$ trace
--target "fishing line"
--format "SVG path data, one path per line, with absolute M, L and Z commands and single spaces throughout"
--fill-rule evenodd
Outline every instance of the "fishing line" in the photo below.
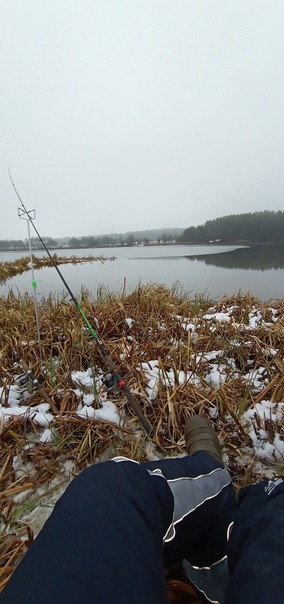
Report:
M 74 295 L 51 254 L 39 233 L 34 223 L 30 212 L 28 212 L 19 194 L 11 175 L 10 168 L 8 170 L 10 181 L 19 200 L 24 214 L 36 233 L 39 240 L 43 246 L 53 266 L 56 270 L 70 296 L 89 331 L 95 340 L 99 350 L 110 370 L 115 382 L 124 393 L 132 409 L 135 413 L 146 433 L 150 436 L 154 436 L 153 428 L 143 414 L 136 400 L 128 388 L 125 381 L 117 370 L 114 363 L 108 354 L 102 342 L 85 315 L 79 303 Z

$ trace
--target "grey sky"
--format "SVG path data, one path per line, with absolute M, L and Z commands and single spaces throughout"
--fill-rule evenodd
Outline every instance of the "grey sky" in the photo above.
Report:
M 10 163 L 13 178 L 26 206 L 37 210 L 36 225 L 41 234 L 53 237 L 123 232 L 148 228 L 197 225 L 223 214 L 284 209 L 284 0 L 79 0 L 0 0 L 1 125 L 0 142 L 0 192 L 1 214 L 0 238 L 26 238 L 26 227 L 17 215 L 18 202 L 9 180 L 8 169 Z

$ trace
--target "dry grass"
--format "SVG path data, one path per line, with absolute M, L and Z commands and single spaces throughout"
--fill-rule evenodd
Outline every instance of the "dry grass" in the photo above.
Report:
M 6 280 L 30 270 L 30 256 L 22 257 L 17 260 L 10 262 L 0 262 L 0 283 L 6 282 Z M 74 255 L 70 257 L 61 257 L 54 253 L 53 258 L 57 265 L 64 264 L 74 264 L 98 261 L 103 262 L 107 260 L 114 260 L 114 257 L 106 258 L 103 256 L 94 256 L 90 255 L 81 257 L 81 258 Z M 33 263 L 34 269 L 39 269 L 45 267 L 49 267 L 53 266 L 51 260 L 48 256 L 38 257 L 33 254 Z
M 235 485 L 240 486 L 261 478 L 261 470 L 256 475 L 251 464 L 240 463 L 246 456 L 250 439 L 241 421 L 243 412 L 265 398 L 277 402 L 284 401 L 284 365 L 283 360 L 284 300 L 277 300 L 261 303 L 250 295 L 227 297 L 216 303 L 200 298 L 194 300 L 179 296 L 162 286 L 138 287 L 132 294 L 116 296 L 106 292 L 96 301 L 85 291 L 80 301 L 82 308 L 154 429 L 156 445 L 169 456 L 184 451 L 183 427 L 190 414 L 210 415 L 217 409 L 215 423 Z M 124 428 L 105 421 L 81 419 L 76 412 L 79 398 L 71 378 L 71 370 L 106 369 L 95 342 L 83 324 L 73 304 L 50 297 L 41 301 L 38 307 L 43 360 L 41 364 L 38 350 L 33 298 L 27 295 L 19 297 L 10 292 L 7 297 L 0 299 L 0 337 L 2 405 L 7 406 L 9 389 L 21 371 L 18 362 L 22 358 L 37 377 L 50 401 L 53 417 L 54 440 L 50 443 L 39 442 L 35 426 L 31 419 L 14 417 L 1 426 L 0 479 L 2 524 L 0 578 L 0 589 L 4 586 L 18 561 L 33 538 L 31 528 L 22 521 L 23 511 L 36 505 L 35 494 L 40 484 L 49 486 L 54 477 L 59 475 L 65 459 L 73 461 L 75 474 L 97 459 L 105 459 L 116 454 L 128 456 L 140 461 L 146 460 L 152 448 L 123 397 L 115 401 L 120 413 L 127 413 Z M 158 360 L 160 372 L 156 399 L 149 401 L 147 365 L 152 360 Z M 225 378 L 219 385 L 208 382 L 208 352 L 218 351 L 217 365 Z M 263 386 L 256 392 L 248 380 L 242 379 L 248 372 L 263 367 Z M 12 462 L 18 455 L 28 470 L 18 477 Z M 283 434 L 282 422 L 277 426 L 268 419 L 265 425 L 272 440 L 276 430 Z M 42 393 L 35 388 L 28 405 L 42 403 Z M 226 321 L 208 318 L 213 311 L 230 315 Z M 24 492 L 30 493 L 23 506 L 15 496 Z M 257 317 L 258 325 L 251 329 L 252 315 Z M 94 389 L 94 406 L 98 406 L 98 394 Z M 178 378 L 184 372 L 184 381 Z M 171 370 L 171 382 L 167 378 Z

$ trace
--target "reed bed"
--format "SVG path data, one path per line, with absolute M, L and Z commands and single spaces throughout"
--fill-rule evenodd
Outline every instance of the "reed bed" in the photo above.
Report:
M 29 256 L 25 257 L 22 257 L 17 260 L 10 262 L 0 262 L 0 284 L 15 276 L 26 272 L 31 269 L 31 260 Z M 59 256 L 55 253 L 52 256 L 57 265 L 66 264 L 78 264 L 86 262 L 91 262 L 98 261 L 103 262 L 107 260 L 111 261 L 116 260 L 114 256 L 107 258 L 102 255 L 100 256 L 93 256 L 91 255 L 80 257 L 73 255 L 69 257 Z M 33 265 L 35 269 L 38 269 L 52 266 L 52 261 L 48 256 L 38 257 L 32 254 Z
M 45 427 L 37 427 L 30 416 L 11 416 L 9 420 L 1 418 L 0 483 L 1 526 L 0 547 L 0 591 L 6 583 L 16 565 L 33 539 L 34 530 L 26 517 L 41 506 L 52 506 L 71 478 L 91 463 L 122 455 L 141 461 L 165 455 L 172 456 L 185 452 L 183 429 L 187 418 L 194 413 L 212 418 L 223 448 L 224 457 L 237 489 L 264 476 L 277 474 L 282 468 L 282 458 L 275 455 L 275 462 L 256 459 L 251 433 L 243 421 L 244 414 L 250 409 L 254 414 L 254 430 L 266 429 L 271 444 L 277 432 L 283 441 L 284 429 L 282 418 L 259 417 L 257 404 L 267 399 L 275 405 L 284 401 L 284 300 L 270 300 L 264 303 L 249 295 L 237 294 L 217 301 L 180 295 L 162 286 L 150 285 L 138 288 L 129 295 L 116 295 L 103 290 L 95 301 L 87 291 L 82 292 L 80 305 L 154 429 L 154 440 L 146 436 L 124 398 L 115 398 L 109 391 L 108 398 L 113 401 L 122 420 L 120 425 L 104 419 L 82 418 L 77 412 L 85 394 L 92 395 L 92 407 L 97 410 L 106 394 L 103 384 L 98 388 L 96 378 L 107 370 L 94 340 L 82 322 L 75 305 L 51 296 L 39 302 L 38 309 L 43 360 L 40 359 L 32 295 L 17 296 L 12 292 L 0 299 L 1 408 L 9 407 L 9 393 L 22 372 L 21 360 L 30 368 L 41 385 L 37 388 L 31 382 L 18 389 L 21 404 L 35 407 L 48 399 L 53 437 L 49 442 L 42 442 L 40 436 Z M 91 371 L 93 378 L 93 385 L 74 385 L 72 371 Z M 175 584 L 182 591 L 181 582 L 171 579 L 171 590 Z M 196 596 L 187 594 L 185 601 L 197 601 Z M 258 386 L 254 380 L 254 371 L 258 376 Z

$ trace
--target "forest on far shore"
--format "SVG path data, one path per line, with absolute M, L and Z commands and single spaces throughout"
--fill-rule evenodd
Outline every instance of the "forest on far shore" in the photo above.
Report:
M 194 227 L 190 227 L 186 228 L 183 234 L 179 237 L 179 241 L 185 243 L 207 243 L 219 241 L 223 243 L 284 243 L 284 211 L 275 212 L 266 210 L 261 212 L 237 214 L 238 215 L 229 215 L 205 222 L 205 224 Z
M 284 243 L 284 211 L 266 211 L 225 216 L 208 221 L 203 225 L 189 227 L 184 230 L 177 228 L 160 229 L 145 231 L 135 231 L 122 234 L 113 234 L 96 236 L 92 235 L 88 236 L 57 239 L 45 236 L 41 237 L 48 249 L 68 248 L 75 249 L 99 248 L 101 247 L 142 245 L 192 243 L 241 243 L 245 244 L 264 243 Z M 29 240 L 14 240 L 0 240 L 0 251 L 27 251 L 29 247 Z M 31 237 L 31 249 L 42 249 L 42 245 L 37 237 Z

